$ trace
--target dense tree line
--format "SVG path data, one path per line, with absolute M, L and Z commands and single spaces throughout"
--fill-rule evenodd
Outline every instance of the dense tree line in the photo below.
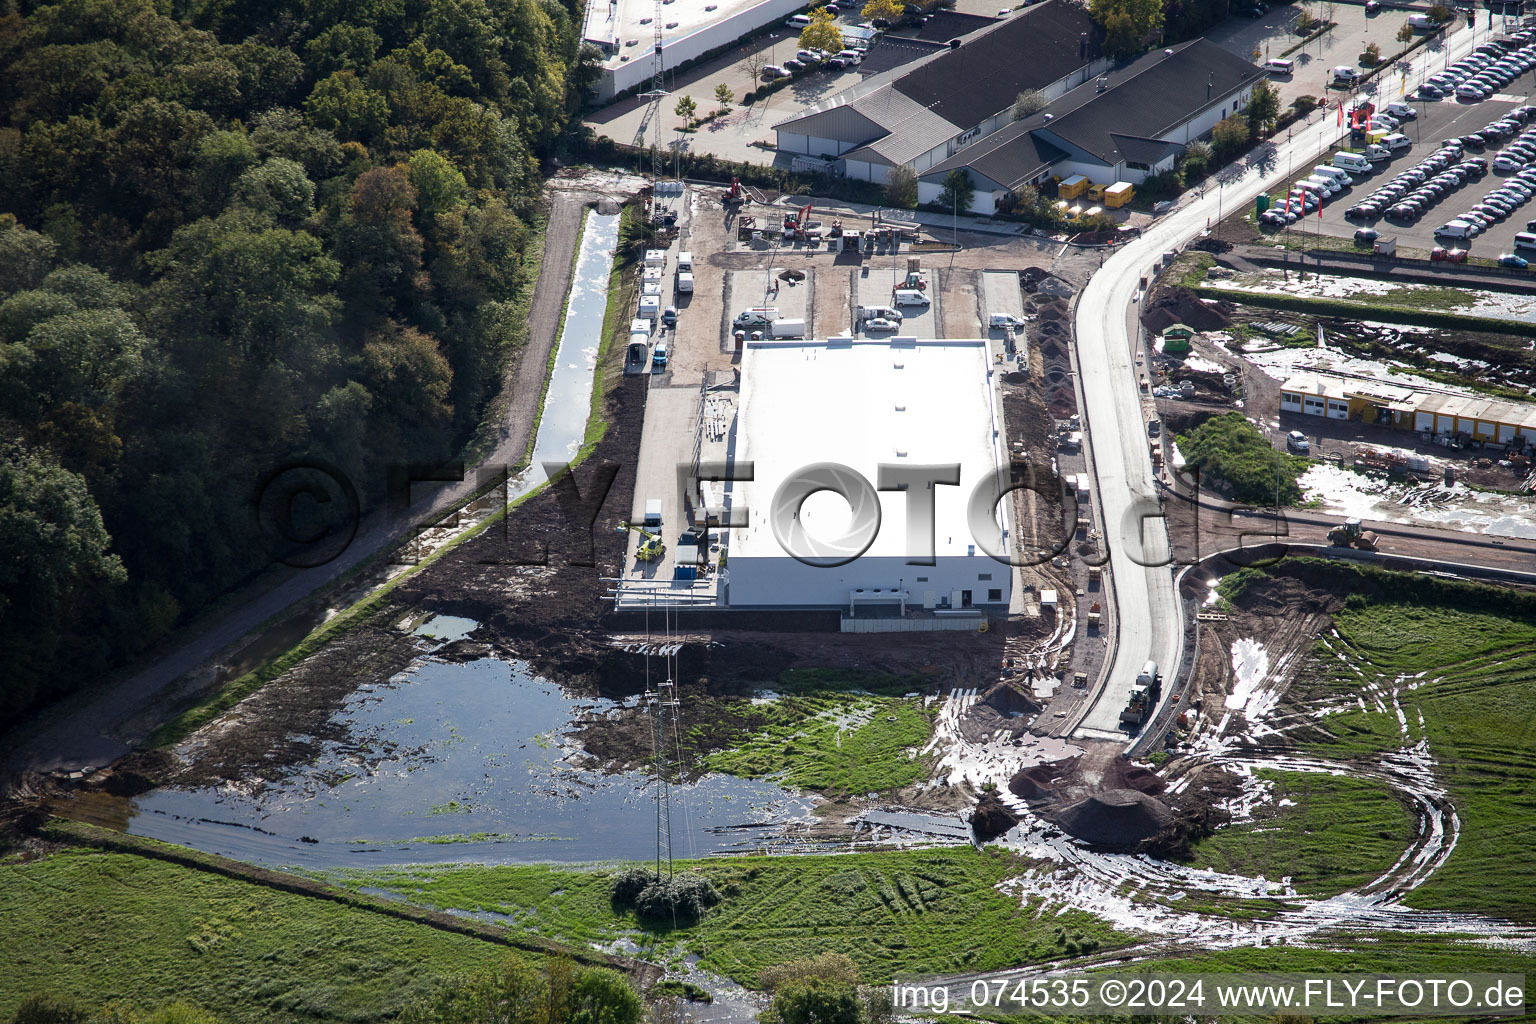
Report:
M 525 263 L 543 159 L 563 136 L 589 66 L 579 58 L 581 0 L 68 0 L 47 4 L 0 0 L 0 417 L 7 441 L 0 451 L 0 644 L 8 670 L 0 689 L 0 723 L 140 651 L 270 561 L 249 527 L 248 494 L 261 475 L 289 458 L 321 458 L 346 470 L 365 497 L 381 494 L 388 462 L 437 463 L 449 457 L 482 415 L 520 330 L 515 301 L 529 285 Z

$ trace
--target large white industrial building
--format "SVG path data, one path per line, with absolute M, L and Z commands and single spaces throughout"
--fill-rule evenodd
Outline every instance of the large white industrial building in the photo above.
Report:
M 805 8 L 804 0 L 663 0 L 658 25 L 656 0 L 591 0 L 586 9 L 583 40 L 600 48 L 605 58 L 591 98 L 604 104 L 625 90 L 648 85 L 653 79 L 657 27 L 661 29 L 664 64 L 669 74 L 682 64 Z
M 983 502 L 989 537 L 972 536 L 973 493 L 994 494 L 999 472 L 1006 467 L 999 407 L 988 343 L 983 340 L 874 339 L 841 337 L 824 340 L 767 340 L 748 342 L 742 359 L 740 396 L 731 452 L 733 465 L 753 464 L 754 480 L 731 484 L 726 494 L 727 513 L 739 524 L 728 532 L 727 604 L 731 607 L 839 608 L 852 617 L 909 614 L 939 617 L 1006 610 L 1011 594 L 1011 567 L 985 552 L 1012 550 L 1011 501 Z M 789 553 L 803 543 L 827 542 L 871 524 L 856 522 L 849 501 L 831 489 L 779 502 L 787 511 L 774 522 L 775 496 L 791 495 L 804 469 L 819 464 L 847 468 L 869 483 L 865 496 L 878 504 L 878 530 L 863 553 L 842 565 L 808 564 Z M 958 485 L 933 485 L 932 564 L 921 564 L 927 543 L 909 539 L 908 494 L 897 490 L 873 491 L 894 474 L 925 475 L 930 467 L 958 465 Z M 831 479 L 856 479 L 844 470 L 832 469 Z

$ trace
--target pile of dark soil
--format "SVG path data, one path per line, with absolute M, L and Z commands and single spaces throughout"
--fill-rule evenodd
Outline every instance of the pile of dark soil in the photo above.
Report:
M 971 817 L 972 830 L 978 841 L 984 842 L 1003 835 L 1019 823 L 1020 818 L 1013 810 L 1004 805 L 996 793 L 988 791 L 982 795 Z
M 1198 331 L 1211 331 L 1220 330 L 1230 326 L 1232 322 L 1217 306 L 1203 302 L 1195 293 L 1186 288 L 1176 287 L 1161 294 L 1143 314 L 1143 323 L 1150 330 L 1159 335 L 1166 327 L 1176 323 L 1182 323 Z
M 1005 714 L 1020 712 L 1033 714 L 1042 711 L 1042 705 L 1020 687 L 1024 684 L 1011 681 L 1003 681 L 996 684 L 982 696 L 982 702 Z
M 1116 849 L 1129 849 L 1156 835 L 1173 822 L 1175 816 L 1163 803 L 1151 796 L 1133 789 L 1110 789 L 1093 794 L 1056 812 L 1053 818 L 1064 831 L 1090 844 Z
M 1034 765 L 1020 771 L 1010 780 L 1009 787 L 1014 794 L 1026 800 L 1053 799 L 1057 796 L 1057 786 L 1062 777 L 1071 766 L 1071 762 Z

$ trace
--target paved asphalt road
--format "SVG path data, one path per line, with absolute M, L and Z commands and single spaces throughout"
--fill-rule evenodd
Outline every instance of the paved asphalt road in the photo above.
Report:
M 1246 166 L 1225 176 L 1221 189 L 1186 196 L 1179 207 L 1146 229 L 1140 238 L 1114 253 L 1081 293 L 1077 308 L 1076 333 L 1084 404 L 1113 579 L 1117 629 L 1112 655 L 1074 735 L 1089 738 L 1125 739 L 1117 721 L 1141 666 L 1153 659 L 1164 672 L 1182 658 L 1183 629 L 1171 569 L 1167 565 L 1168 538 L 1164 520 L 1141 518 L 1158 508 L 1137 380 L 1132 363 L 1133 305 L 1141 282 L 1164 252 L 1178 249 L 1219 219 L 1219 203 L 1243 204 L 1281 179 L 1293 159 L 1297 165 L 1321 152 L 1339 131 L 1333 118 L 1320 117 L 1268 152 L 1255 151 Z M 1449 39 L 1450 61 L 1458 59 L 1475 46 L 1477 34 L 1462 30 Z

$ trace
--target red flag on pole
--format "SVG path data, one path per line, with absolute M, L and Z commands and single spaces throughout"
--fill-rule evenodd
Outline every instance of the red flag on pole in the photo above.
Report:
M 1339 100 L 1337 110 L 1337 122 L 1339 126 L 1343 126 L 1343 113 L 1342 100 Z

